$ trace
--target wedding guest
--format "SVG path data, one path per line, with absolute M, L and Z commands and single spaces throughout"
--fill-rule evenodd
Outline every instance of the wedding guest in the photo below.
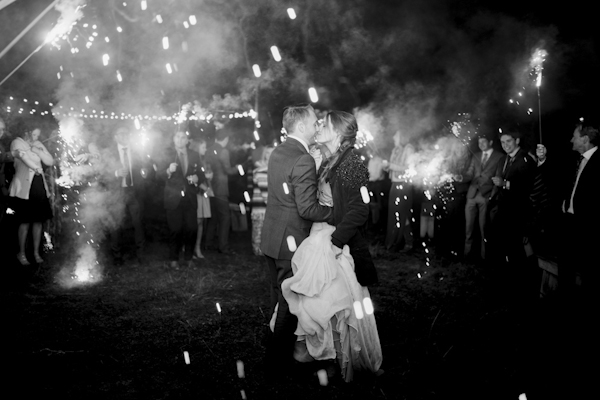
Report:
M 200 162 L 198 153 L 187 148 L 189 140 L 187 133 L 178 129 L 173 136 L 174 148 L 167 150 L 163 162 L 163 166 L 158 170 L 165 181 L 164 194 L 164 204 L 169 232 L 169 266 L 174 269 L 179 269 L 179 252 L 184 249 L 184 259 L 188 268 L 194 267 L 193 253 L 196 239 L 197 219 L 197 197 L 199 180 Z
M 210 166 L 213 173 L 212 186 L 215 196 L 210 198 L 211 213 L 212 215 L 207 225 L 206 244 L 207 249 L 218 249 L 219 253 L 228 254 L 233 253 L 229 245 L 229 234 L 231 226 L 231 215 L 229 203 L 229 176 L 234 175 L 239 173 L 237 166 L 232 166 L 230 160 L 230 154 L 227 148 L 229 141 L 230 132 L 226 129 L 222 129 L 217 132 L 214 145 L 207 150 L 207 162 Z
M 22 266 L 30 265 L 26 255 L 26 241 L 31 226 L 33 236 L 33 253 L 36 264 L 42 264 L 43 260 L 39 253 L 42 233 L 42 224 L 53 216 L 48 197 L 49 193 L 43 170 L 43 165 L 50 166 L 54 164 L 54 160 L 46 148 L 38 139 L 41 132 L 39 128 L 31 127 L 26 121 L 21 121 L 16 130 L 18 137 L 11 142 L 11 152 L 15 161 L 15 175 L 10 185 L 9 192 L 9 206 L 14 210 L 14 214 L 20 223 L 18 231 L 19 252 L 16 257 Z
M 493 140 L 486 135 L 481 135 L 478 139 L 478 146 L 480 151 L 474 154 L 467 171 L 463 177 L 462 181 L 470 183 L 468 187 L 466 204 L 464 209 L 466 226 L 465 231 L 464 256 L 468 258 L 472 257 L 472 248 L 475 235 L 475 223 L 478 222 L 480 242 L 479 246 L 480 256 L 483 261 L 486 257 L 486 229 L 488 217 L 488 202 L 494 185 L 492 178 L 495 174 L 499 163 L 502 158 L 502 154 L 493 149 Z
M 391 186 L 389 194 L 387 224 L 386 242 L 385 243 L 388 250 L 396 251 L 401 249 L 403 251 L 411 251 L 413 248 L 413 237 L 411 221 L 413 217 L 413 185 L 409 168 L 409 159 L 415 153 L 415 149 L 408 139 L 401 131 L 397 131 L 393 138 L 395 146 L 393 150 L 389 161 L 384 161 L 384 168 L 389 171 L 391 182 Z
M 387 201 L 386 194 L 389 194 L 390 188 L 390 182 L 384 169 L 384 161 L 379 155 L 370 156 L 367 166 L 369 173 L 369 179 L 368 188 L 371 198 L 369 205 L 370 209 L 370 216 L 368 224 L 370 232 L 376 235 L 385 234 L 386 230 Z
M 517 267 L 523 263 L 526 257 L 523 242 L 527 218 L 531 209 L 531 204 L 529 198 L 535 170 L 535 162 L 520 145 L 520 133 L 516 131 L 507 131 L 500 134 L 501 145 L 506 154 L 498 163 L 496 173 L 492 178 L 494 186 L 491 196 L 495 204 L 490 216 L 493 231 L 491 240 L 494 247 L 496 262 L 504 263 L 505 262 L 513 267 Z M 518 273 L 513 268 L 512 273 Z
M 206 220 L 211 218 L 210 198 L 215 196 L 211 186 L 211 181 L 213 177 L 212 171 L 206 162 L 205 157 L 207 150 L 207 143 L 205 139 L 199 137 L 192 141 L 191 147 L 199 153 L 199 158 L 198 183 L 199 191 L 197 194 L 198 209 L 197 207 L 197 225 L 196 242 L 195 242 L 193 259 L 201 259 L 205 258 L 201 250 L 202 246 L 203 228 Z
M 260 249 L 260 241 L 262 228 L 265 214 L 268 195 L 267 177 L 268 163 L 269 158 L 274 148 L 273 146 L 268 146 L 263 148 L 263 153 L 261 159 L 257 162 L 253 171 L 253 179 L 254 185 L 252 199 L 251 222 L 252 220 L 252 247 L 255 255 L 262 255 L 262 251 Z
M 0 118 L 0 223 L 1 223 L 6 212 L 8 201 L 9 177 L 7 173 L 9 168 L 12 167 L 14 159 L 10 151 L 10 144 L 5 145 L 6 133 L 6 126 L 4 121 Z
M 113 263 L 120 266 L 123 262 L 122 248 L 123 244 L 124 219 L 129 217 L 134 229 L 134 237 L 136 249 L 136 261 L 139 265 L 143 264 L 145 256 L 145 235 L 143 222 L 144 208 L 147 186 L 147 181 L 151 172 L 154 172 L 149 162 L 145 157 L 137 152 L 131 138 L 130 126 L 120 125 L 114 133 L 114 140 L 116 145 L 111 151 L 114 158 L 113 165 L 114 171 L 107 181 L 112 193 L 116 198 L 116 203 L 123 208 L 118 210 L 117 221 L 117 227 L 111 233 L 111 248 L 113 255 Z

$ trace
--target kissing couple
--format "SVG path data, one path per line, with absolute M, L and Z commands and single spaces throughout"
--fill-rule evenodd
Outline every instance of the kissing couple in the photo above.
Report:
M 267 371 L 286 374 L 293 373 L 295 367 L 316 361 L 313 365 L 326 365 L 329 376 L 339 371 L 346 382 L 353 381 L 354 371 L 361 370 L 379 374 L 382 360 L 381 347 L 367 285 L 377 284 L 377 273 L 365 239 L 360 232 L 367 220 L 369 212 L 367 185 L 369 176 L 367 169 L 353 149 L 359 127 L 353 114 L 341 111 L 329 111 L 324 120 L 319 121 L 311 104 L 286 107 L 283 114 L 283 126 L 287 133 L 287 140 L 272 151 L 268 167 L 268 199 L 261 237 L 261 249 L 266 259 L 269 270 L 271 305 L 271 335 L 266 354 Z

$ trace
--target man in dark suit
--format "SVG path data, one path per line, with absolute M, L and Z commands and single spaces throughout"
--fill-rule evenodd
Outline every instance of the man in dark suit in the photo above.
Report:
M 516 131 L 501 133 L 500 137 L 501 145 L 506 154 L 498 163 L 496 173 L 492 180 L 494 184 L 490 201 L 495 203 L 495 208 L 490 210 L 490 218 L 494 250 L 497 257 L 495 261 L 506 262 L 515 267 L 523 263 L 525 259 L 525 254 L 523 241 L 525 236 L 525 230 L 528 214 L 531 208 L 529 198 L 536 166 L 535 162 L 520 145 L 520 134 Z
M 188 267 L 193 267 L 193 252 L 196 238 L 197 218 L 198 171 L 201 167 L 198 153 L 187 148 L 189 141 L 188 133 L 179 130 L 173 135 L 174 148 L 167 150 L 163 164 L 159 172 L 165 180 L 164 197 L 164 206 L 166 210 L 166 217 L 169 230 L 169 253 L 170 267 L 177 269 L 180 251 L 184 246 L 184 259 Z
M 267 348 L 266 367 L 281 371 L 291 364 L 296 337 L 294 333 L 297 326 L 297 318 L 289 312 L 289 307 L 281 291 L 282 282 L 293 275 L 291 261 L 294 251 L 309 235 L 313 220 L 333 222 L 332 208 L 319 205 L 317 198 L 317 179 L 315 162 L 308 149 L 309 145 L 314 143 L 314 137 L 320 126 L 312 105 L 286 107 L 283 116 L 283 126 L 288 134 L 287 140 L 273 151 L 269 159 L 268 168 L 268 199 L 261 237 L 261 249 L 266 259 L 270 276 L 272 314 L 278 305 L 272 341 Z
M 565 235 L 566 253 L 559 264 L 559 283 L 565 290 L 570 291 L 576 290 L 576 281 L 586 297 L 598 291 L 597 287 L 599 276 L 597 262 L 597 255 L 600 238 L 598 227 L 600 223 L 600 208 L 598 204 L 598 185 L 600 174 L 600 154 L 598 154 L 598 125 L 592 125 L 584 122 L 576 126 L 571 141 L 574 151 L 579 153 L 578 162 L 568 169 L 573 171 L 564 192 L 562 208 L 564 222 L 563 235 Z
M 206 241 L 207 248 L 217 248 L 220 253 L 227 254 L 232 252 L 229 246 L 229 233 L 231 225 L 231 213 L 229 203 L 229 176 L 234 175 L 239 173 L 237 166 L 232 166 L 230 160 L 230 152 L 226 147 L 229 142 L 229 131 L 225 129 L 219 130 L 215 139 L 215 144 L 208 149 L 206 154 L 207 162 L 213 173 L 213 178 L 211 182 L 214 193 L 210 200 L 212 215 L 207 224 Z M 216 241 L 215 236 L 218 236 L 218 245 L 216 245 Z
M 145 239 L 143 223 L 144 204 L 146 193 L 147 180 L 153 171 L 148 161 L 140 154 L 134 150 L 132 145 L 130 127 L 125 125 L 120 125 L 113 136 L 117 146 L 112 152 L 114 159 L 111 164 L 116 168 L 111 176 L 107 178 L 112 193 L 117 196 L 119 205 L 123 207 L 117 221 L 118 227 L 111 234 L 111 248 L 115 265 L 120 265 L 123 261 L 122 249 L 123 233 L 123 217 L 129 216 L 134 229 L 134 234 L 136 249 L 136 257 L 139 264 L 143 264 Z
M 470 182 L 467 193 L 467 199 L 465 209 L 466 230 L 465 233 L 464 256 L 470 258 L 473 241 L 474 231 L 476 218 L 478 218 L 479 231 L 481 239 L 480 248 L 481 259 L 486 259 L 485 244 L 485 236 L 486 224 L 488 216 L 488 200 L 494 186 L 492 178 L 496 173 L 499 161 L 502 157 L 501 153 L 492 149 L 493 141 L 486 136 L 480 136 L 478 139 L 478 146 L 481 151 L 476 153 L 472 158 L 468 169 L 463 178 L 463 182 Z

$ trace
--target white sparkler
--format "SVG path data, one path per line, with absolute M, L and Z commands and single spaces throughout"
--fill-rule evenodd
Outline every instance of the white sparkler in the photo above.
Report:
M 278 46 L 271 46 L 270 50 L 271 50 L 272 55 L 274 59 L 274 60 L 278 62 L 282 60 L 281 56 L 277 47 Z

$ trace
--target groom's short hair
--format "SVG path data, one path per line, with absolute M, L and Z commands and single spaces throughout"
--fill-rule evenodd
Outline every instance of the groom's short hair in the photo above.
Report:
M 291 134 L 295 131 L 296 125 L 299 122 L 309 117 L 311 112 L 315 113 L 312 105 L 308 104 L 302 104 L 298 105 L 288 106 L 284 108 L 283 119 L 282 123 L 285 130 L 287 134 Z

